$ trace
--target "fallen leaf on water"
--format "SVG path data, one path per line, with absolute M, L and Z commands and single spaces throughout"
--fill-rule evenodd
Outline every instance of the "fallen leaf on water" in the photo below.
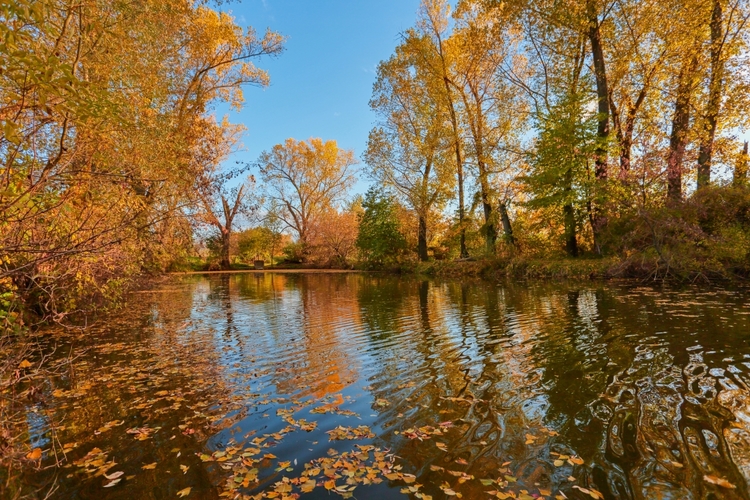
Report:
M 711 475 L 704 475 L 703 478 L 706 482 L 720 486 L 724 488 L 733 489 L 737 487 L 725 479 L 721 478 Z
M 588 495 L 596 500 L 604 500 L 604 496 L 599 491 L 592 489 L 588 489 L 581 487 L 575 484 L 572 488 L 577 489 L 583 493 Z
M 448 451 L 447 445 L 444 443 L 441 442 L 437 442 L 435 443 L 438 448 L 443 451 L 446 452 Z
M 177 496 L 182 497 L 188 496 L 189 495 L 191 491 L 191 486 L 177 492 Z
M 123 471 L 118 471 L 111 474 L 104 474 L 104 476 L 106 479 L 113 480 L 118 478 L 125 474 L 124 473 Z
M 156 468 L 157 463 L 155 462 L 153 463 L 142 466 L 142 469 L 147 470 L 151 470 Z
M 113 486 L 117 484 L 121 481 L 121 478 L 118 478 L 111 481 L 103 486 L 104 488 L 108 488 Z

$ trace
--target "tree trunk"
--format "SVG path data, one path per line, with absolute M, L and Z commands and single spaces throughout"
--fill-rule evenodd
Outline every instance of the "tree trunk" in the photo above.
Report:
M 733 174 L 733 186 L 746 186 L 747 182 L 748 164 L 750 163 L 750 159 L 748 155 L 748 141 L 745 141 L 741 155 L 737 160 Z
M 221 255 L 220 266 L 222 270 L 230 270 L 230 230 L 226 228 L 222 228 L 221 233 Z
M 705 122 L 699 149 L 697 179 L 697 189 L 702 189 L 710 184 L 712 152 L 716 133 L 722 95 L 724 66 L 721 55 L 723 39 L 722 8 L 719 0 L 713 0 L 713 7 L 710 26 L 711 36 L 711 71 L 709 85 L 709 97 L 704 118 Z
M 458 183 L 459 205 L 460 242 L 460 258 L 467 258 L 469 255 L 466 246 L 466 230 L 464 226 L 465 211 L 464 192 L 464 186 L 463 165 L 460 156 L 460 146 L 458 144 L 456 153 L 458 165 Z
M 565 229 L 566 249 L 567 253 L 571 256 L 576 257 L 578 256 L 578 252 L 576 234 L 576 226 L 574 210 L 573 206 L 570 204 L 566 204 L 563 208 Z
M 566 250 L 568 254 L 574 257 L 578 257 L 578 252 L 576 234 L 576 225 L 574 208 L 570 202 L 567 202 L 563 208 L 566 245 Z M 565 174 L 565 190 L 569 195 L 572 190 L 572 172 L 569 168 Z
M 495 227 L 492 214 L 492 207 L 489 194 L 489 183 L 487 177 L 487 173 L 486 166 L 483 161 L 479 161 L 478 165 L 480 176 L 481 197 L 485 222 L 485 239 L 486 251 L 488 255 L 494 255 L 497 238 L 497 230 Z
M 419 225 L 418 230 L 418 256 L 420 261 L 425 262 L 428 260 L 427 237 L 427 228 L 426 217 L 421 214 L 418 217 L 418 221 Z
M 608 178 L 607 163 L 608 159 L 606 144 L 609 137 L 609 124 L 610 118 L 608 85 L 605 61 L 601 38 L 600 25 L 593 0 L 588 0 L 587 7 L 589 26 L 588 37 L 591 44 L 598 104 L 598 119 L 597 135 L 599 142 L 595 150 L 595 176 L 599 183 L 604 184 Z M 607 220 L 600 207 L 595 202 L 593 215 L 594 225 L 593 223 L 594 241 L 600 241 L 599 234 L 607 224 Z M 601 253 L 600 245 L 595 245 L 597 253 Z
M 690 104 L 692 89 L 692 78 L 697 62 L 697 57 L 693 56 L 690 62 L 684 64 L 680 72 L 670 138 L 670 148 L 667 163 L 667 180 L 668 188 L 667 195 L 668 201 L 675 203 L 682 200 L 682 163 L 687 143 L 687 134 L 689 129 L 690 113 Z
M 597 179 L 606 180 L 608 174 L 607 169 L 607 150 L 605 145 L 609 135 L 609 96 L 605 62 L 601 39 L 600 26 L 593 1 L 589 1 L 587 6 L 590 25 L 588 35 L 592 49 L 598 105 L 598 122 L 597 135 L 600 140 L 595 152 L 596 169 L 595 174 Z
M 503 227 L 504 233 L 504 237 L 507 243 L 515 246 L 515 239 L 513 234 L 511 222 L 508 215 L 507 206 L 506 202 L 502 202 L 499 206 L 499 210 Z

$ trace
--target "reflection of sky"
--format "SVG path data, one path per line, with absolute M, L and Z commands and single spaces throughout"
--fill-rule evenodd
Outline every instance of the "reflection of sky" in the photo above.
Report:
M 169 386 L 174 361 L 188 366 L 189 377 L 178 379 L 179 390 L 188 392 L 192 377 L 209 380 L 213 417 L 227 420 L 206 436 L 208 450 L 219 449 L 250 431 L 273 433 L 288 425 L 275 412 L 311 401 L 293 417 L 318 422 L 318 429 L 286 438 L 273 452 L 279 457 L 308 459 L 323 455 L 330 445 L 346 450 L 352 443 L 329 443 L 325 432 L 339 425 L 370 425 L 384 445 L 395 447 L 411 470 L 446 458 L 434 445 L 422 448 L 399 433 L 410 427 L 452 421 L 456 427 L 442 439 L 472 467 L 483 460 L 494 469 L 507 460 L 545 466 L 549 444 L 564 447 L 611 472 L 623 469 L 604 455 L 615 419 L 630 415 L 638 427 L 637 460 L 627 466 L 633 483 L 648 489 L 655 470 L 672 467 L 662 459 L 676 460 L 701 451 L 728 440 L 708 470 L 690 470 L 696 479 L 711 473 L 741 484 L 742 476 L 730 477 L 735 463 L 746 479 L 750 466 L 750 352 L 747 345 L 750 307 L 742 294 L 619 288 L 594 285 L 579 289 L 568 285 L 510 287 L 431 282 L 370 275 L 300 276 L 265 273 L 194 279 L 168 292 L 142 295 L 146 321 L 141 329 L 137 321 L 106 323 L 113 336 L 101 338 L 128 347 L 106 359 L 113 364 L 99 367 L 99 361 L 77 366 L 78 373 L 96 381 L 109 370 L 128 369 L 127 354 L 140 355 L 131 340 L 138 335 L 159 368 L 140 379 L 138 391 L 109 394 L 94 387 L 78 398 L 86 419 L 93 401 L 121 401 L 123 414 L 104 413 L 91 429 L 76 429 L 87 436 L 105 421 L 127 417 L 129 398 L 149 398 L 144 395 Z M 362 418 L 308 413 L 311 408 L 325 404 L 356 412 Z M 32 435 L 42 433 L 49 425 L 44 416 L 27 410 L 26 421 Z M 697 447 L 684 445 L 681 428 L 696 427 Z M 111 352 L 92 335 L 93 354 Z M 133 437 L 112 431 L 103 437 L 121 436 L 132 447 Z M 545 425 L 561 434 L 554 438 L 539 431 Z M 33 446 L 48 447 L 49 443 L 35 436 Z M 526 443 L 527 432 L 538 437 L 535 445 Z M 660 476 L 668 484 L 678 476 Z M 685 457 L 684 470 L 695 466 Z

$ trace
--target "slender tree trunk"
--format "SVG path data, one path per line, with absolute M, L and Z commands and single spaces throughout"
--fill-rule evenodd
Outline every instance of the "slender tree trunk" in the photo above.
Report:
M 464 89 L 459 89 L 462 98 L 467 112 L 470 129 L 475 151 L 479 176 L 484 218 L 485 251 L 489 255 L 495 255 L 497 234 L 493 216 L 493 209 L 490 198 L 489 172 L 485 161 L 484 144 L 484 116 L 481 104 L 481 99 L 475 87 L 469 83 L 470 90 L 473 100 L 473 105 L 469 101 Z
M 750 158 L 748 155 L 748 141 L 745 141 L 742 152 L 736 162 L 733 174 L 733 186 L 747 186 L 747 181 L 748 165 L 750 162 Z
M 445 85 L 446 97 L 448 101 L 449 114 L 451 119 L 457 170 L 457 178 L 459 205 L 458 209 L 459 213 L 460 237 L 460 258 L 464 258 L 468 257 L 468 252 L 466 248 L 466 231 L 464 225 L 465 211 L 464 188 L 464 177 L 460 138 L 457 119 L 451 92 L 449 78 L 445 75 L 443 79 Z M 445 64 L 443 61 L 443 70 L 446 71 Z
M 507 206 L 507 202 L 503 201 L 499 206 L 499 210 L 503 227 L 505 241 L 512 245 L 515 245 L 515 239 L 513 233 L 511 222 L 508 215 Z
M 497 230 L 494 224 L 491 204 L 489 191 L 490 191 L 486 166 L 481 159 L 478 163 L 480 178 L 481 197 L 485 222 L 485 240 L 486 252 L 490 255 L 494 255 L 497 239 Z
M 566 250 L 568 254 L 574 257 L 578 256 L 577 240 L 576 235 L 576 225 L 574 208 L 570 202 L 567 202 L 563 208 L 566 245 Z M 565 183 L 566 181 L 565 191 L 569 194 L 572 190 L 572 171 L 568 169 L 565 175 Z
M 566 204 L 563 208 L 565 229 L 566 249 L 567 252 L 570 256 L 577 257 L 578 253 L 576 233 L 576 227 L 574 209 L 571 204 Z
M 418 220 L 419 225 L 418 230 L 418 256 L 420 261 L 425 262 L 428 260 L 427 237 L 427 224 L 425 215 L 419 213 Z
M 230 237 L 231 233 L 229 229 L 225 227 L 221 229 L 221 253 L 220 266 L 222 270 L 230 270 Z
M 587 0 L 587 10 L 589 21 L 588 37 L 591 44 L 598 104 L 598 119 L 597 135 L 599 142 L 595 151 L 595 176 L 602 188 L 608 176 L 607 161 L 608 163 L 606 144 L 609 137 L 610 129 L 609 123 L 610 119 L 609 98 L 608 84 L 604 54 L 601 38 L 600 24 L 593 0 Z M 607 224 L 606 216 L 596 202 L 594 209 L 594 224 L 593 229 L 595 242 L 600 241 L 599 235 Z M 601 254 L 601 248 L 596 244 L 596 252 Z
M 609 98 L 608 85 L 604 55 L 601 39 L 600 27 L 593 1 L 588 1 L 589 29 L 588 36 L 591 44 L 595 75 L 598 106 L 598 122 L 597 133 L 600 143 L 595 151 L 596 168 L 595 173 L 597 179 L 606 180 L 608 174 L 607 169 L 607 150 L 605 145 L 609 135 Z
M 682 200 L 682 163 L 687 143 L 687 134 L 689 129 L 690 115 L 690 103 L 692 91 L 692 79 L 697 63 L 697 57 L 693 56 L 690 62 L 684 64 L 680 72 L 670 138 L 670 148 L 667 163 L 667 180 L 668 188 L 667 195 L 668 201 L 675 203 Z
M 711 166 L 713 147 L 715 138 L 723 88 L 723 82 L 724 64 L 721 57 L 723 38 L 722 9 L 720 0 L 713 0 L 713 8 L 710 26 L 711 34 L 711 71 L 709 85 L 709 98 L 704 118 L 705 122 L 699 149 L 697 177 L 697 189 L 701 189 L 709 185 L 711 174 Z

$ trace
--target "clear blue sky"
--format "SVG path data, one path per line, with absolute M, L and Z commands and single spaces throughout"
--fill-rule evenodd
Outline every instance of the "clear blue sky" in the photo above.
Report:
M 360 159 L 375 118 L 368 105 L 378 62 L 391 56 L 399 40 L 399 34 L 414 24 L 420 0 L 245 0 L 225 5 L 224 10 L 231 11 L 240 26 L 252 26 L 261 34 L 267 27 L 287 36 L 286 50 L 279 58 L 256 60 L 256 65 L 270 72 L 271 86 L 265 89 L 250 87 L 244 89 L 246 104 L 241 113 L 229 112 L 230 120 L 247 128 L 243 140 L 243 150 L 234 154 L 227 162 L 255 161 L 259 154 L 290 137 L 300 140 L 315 137 L 336 140 L 341 148 L 353 149 Z M 355 190 L 363 192 L 369 184 L 363 175 Z

